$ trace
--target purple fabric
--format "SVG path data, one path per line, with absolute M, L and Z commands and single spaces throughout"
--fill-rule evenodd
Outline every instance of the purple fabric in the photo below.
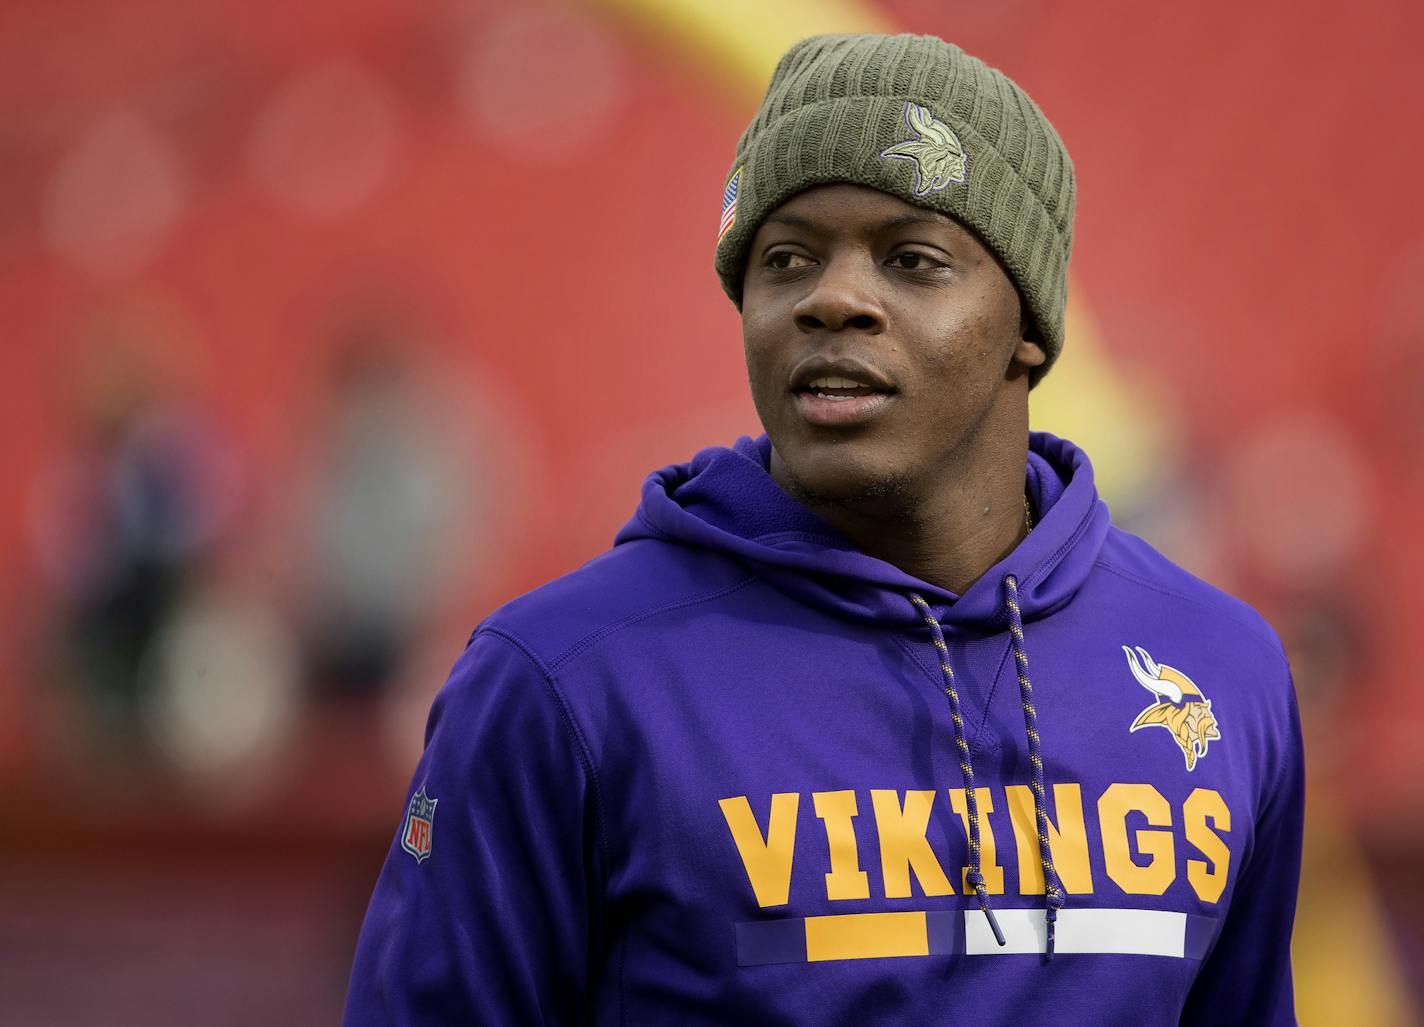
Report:
M 346 1023 L 936 1023 L 1293 1023 L 1289 950 L 1303 811 L 1302 753 L 1290 676 L 1277 637 L 1254 611 L 1172 565 L 1143 542 L 1112 527 L 1085 456 L 1068 442 L 1034 434 L 1025 478 L 1040 519 L 1024 543 L 959 597 L 863 554 L 779 489 L 767 474 L 768 441 L 746 439 L 649 476 L 638 512 L 606 555 L 502 608 L 480 624 L 433 707 L 425 750 L 393 829 L 418 789 L 437 802 L 430 855 L 419 863 L 394 839 L 358 941 Z M 1066 894 L 1065 907 L 1188 913 L 1184 957 L 1114 954 L 964 954 L 966 834 L 950 793 L 963 786 L 931 634 L 906 595 L 923 594 L 944 630 L 994 856 L 984 860 L 995 911 L 1043 910 L 1036 839 L 1021 855 L 1009 801 L 1033 777 L 1002 598 L 1002 577 L 1017 576 L 1052 826 L 1064 837 L 1053 853 Z M 1132 673 L 1121 647 L 1138 647 L 1194 685 L 1218 727 L 1190 769 L 1172 727 L 1129 727 L 1158 700 Z M 897 949 L 875 932 L 890 919 L 857 914 L 922 913 L 928 955 L 857 956 Z M 818 958 L 776 959 L 812 943 L 807 920 L 844 926 Z M 1084 863 L 1075 866 L 1074 797 L 1081 798 Z M 912 792 L 929 796 L 928 821 L 917 835 Z

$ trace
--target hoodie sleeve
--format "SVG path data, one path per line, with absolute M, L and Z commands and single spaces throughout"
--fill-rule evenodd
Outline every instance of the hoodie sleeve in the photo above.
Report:
M 552 680 L 528 652 L 502 634 L 484 628 L 475 634 L 434 704 L 426 734 L 426 747 L 401 812 L 401 823 L 370 902 L 357 947 L 343 1022 L 349 1027 L 442 1023 L 576 1023 L 586 1006 L 599 871 L 591 766 L 567 709 Z M 428 856 L 422 826 L 410 833 L 412 802 L 429 815 Z
M 1305 789 L 1302 739 L 1294 689 L 1287 676 L 1289 713 L 1281 749 L 1283 762 L 1275 788 L 1259 815 L 1251 857 L 1235 888 L 1226 921 L 1216 943 L 1190 991 L 1180 1022 L 1186 1024 L 1296 1025 L 1290 955 L 1290 947 L 1300 871 Z

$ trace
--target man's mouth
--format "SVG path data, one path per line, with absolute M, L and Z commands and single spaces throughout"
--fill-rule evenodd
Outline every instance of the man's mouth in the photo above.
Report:
M 879 394 L 884 391 L 853 379 L 837 376 L 824 376 L 813 379 L 797 392 L 838 403 L 861 397 Z
M 845 428 L 864 424 L 876 418 L 889 406 L 894 395 L 894 390 L 844 375 L 823 374 L 812 377 L 793 390 L 796 408 L 803 419 L 809 424 L 825 428 Z

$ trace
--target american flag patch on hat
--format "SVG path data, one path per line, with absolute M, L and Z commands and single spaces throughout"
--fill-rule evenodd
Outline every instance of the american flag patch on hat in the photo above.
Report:
M 724 190 L 718 236 L 719 243 L 735 222 L 739 188 L 743 170 L 740 166 L 734 173 Z

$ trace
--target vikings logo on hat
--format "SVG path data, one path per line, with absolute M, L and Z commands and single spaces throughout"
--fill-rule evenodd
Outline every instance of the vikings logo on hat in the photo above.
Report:
M 725 188 L 722 200 L 721 218 L 719 223 L 718 242 L 722 239 L 734 224 L 736 217 L 738 194 L 744 168 L 738 167 Z
M 428 797 L 423 787 L 412 797 L 401 837 L 401 847 L 420 863 L 430 856 L 432 844 L 433 818 L 438 800 Z
M 928 108 L 907 101 L 905 105 L 905 123 L 917 138 L 896 143 L 880 153 L 883 159 L 898 159 L 914 161 L 916 173 L 914 192 L 918 197 L 943 189 L 952 183 L 964 184 L 967 170 L 967 157 L 960 141 L 952 129 L 934 116 Z
M 1145 727 L 1158 726 L 1167 729 L 1184 755 L 1187 771 L 1193 771 L 1198 760 L 1206 755 L 1209 741 L 1220 739 L 1218 725 L 1209 701 L 1190 678 L 1175 668 L 1155 662 L 1147 651 L 1138 646 L 1135 651 L 1124 645 L 1123 649 L 1131 671 L 1138 683 L 1156 696 L 1156 700 L 1140 713 L 1129 729 L 1131 733 Z

